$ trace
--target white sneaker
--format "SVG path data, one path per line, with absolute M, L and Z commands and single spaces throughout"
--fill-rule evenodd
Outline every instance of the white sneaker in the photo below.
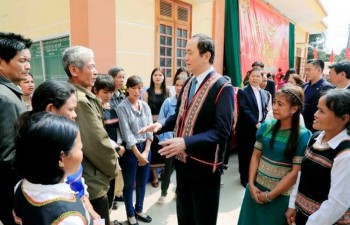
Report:
M 159 205 L 164 205 L 165 203 L 165 196 L 160 196 L 157 202 L 155 203 Z

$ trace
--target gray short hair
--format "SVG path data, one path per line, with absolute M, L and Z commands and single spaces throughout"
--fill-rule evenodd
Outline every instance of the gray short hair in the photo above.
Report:
M 77 68 L 82 69 L 86 63 L 87 60 L 94 57 L 94 54 L 92 50 L 88 48 L 81 46 L 72 46 L 67 48 L 66 48 L 63 53 L 62 60 L 63 66 L 65 71 L 68 76 L 69 77 L 73 76 L 72 75 L 69 70 L 69 66 L 72 65 L 76 66 Z

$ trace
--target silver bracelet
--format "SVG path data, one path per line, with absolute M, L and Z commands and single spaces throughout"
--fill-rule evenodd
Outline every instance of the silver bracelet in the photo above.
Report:
M 268 196 L 268 192 L 266 190 L 265 195 L 265 196 L 268 201 L 268 202 L 272 202 L 272 201 Z

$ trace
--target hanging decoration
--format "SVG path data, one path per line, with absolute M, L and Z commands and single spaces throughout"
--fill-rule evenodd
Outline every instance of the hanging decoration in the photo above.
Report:
M 240 33 L 241 57 L 242 76 L 243 78 L 248 70 L 251 69 L 251 64 L 255 61 L 262 61 L 265 65 L 265 71 L 275 73 L 278 67 L 281 67 L 284 72 L 288 69 L 289 24 L 289 20 L 276 11 L 270 6 L 260 0 L 239 0 L 239 11 Z

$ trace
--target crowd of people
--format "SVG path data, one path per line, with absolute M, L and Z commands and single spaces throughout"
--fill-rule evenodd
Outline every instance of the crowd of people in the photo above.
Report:
M 188 41 L 186 48 L 186 68 L 179 68 L 173 78 L 173 89 L 167 87 L 163 68 L 156 67 L 150 74 L 150 86 L 145 90 L 141 76 L 133 75 L 127 78 L 124 69 L 112 65 L 107 74 L 99 74 L 95 63 L 93 50 L 82 46 L 71 46 L 63 51 L 62 64 L 69 81 L 48 80 L 35 87 L 33 77 L 30 73 L 30 48 L 33 41 L 17 34 L 0 32 L 0 175 L 3 181 L 0 190 L 3 196 L 0 202 L 0 220 L 4 225 L 21 224 L 122 224 L 116 220 L 111 222 L 110 211 L 119 207 L 117 201 L 124 201 L 128 225 L 136 225 L 139 221 L 150 223 L 153 216 L 147 214 L 143 207 L 147 182 L 157 189 L 161 173 L 161 194 L 156 204 L 164 205 L 172 173 L 176 169 L 176 209 L 178 225 L 213 225 L 217 223 L 222 173 L 227 164 L 230 139 L 236 136 L 239 165 L 240 182 L 246 190 L 240 212 L 238 224 L 287 224 L 291 225 L 350 224 L 350 181 L 350 62 L 340 62 L 329 66 L 330 74 L 328 82 L 323 76 L 324 64 L 322 60 L 308 60 L 305 66 L 305 77 L 299 76 L 293 67 L 284 72 L 280 67 L 276 76 L 264 72 L 264 62 L 254 61 L 244 80 L 244 87 L 234 89 L 228 78 L 218 74 L 213 66 L 215 55 L 214 41 L 204 34 L 193 35 Z

